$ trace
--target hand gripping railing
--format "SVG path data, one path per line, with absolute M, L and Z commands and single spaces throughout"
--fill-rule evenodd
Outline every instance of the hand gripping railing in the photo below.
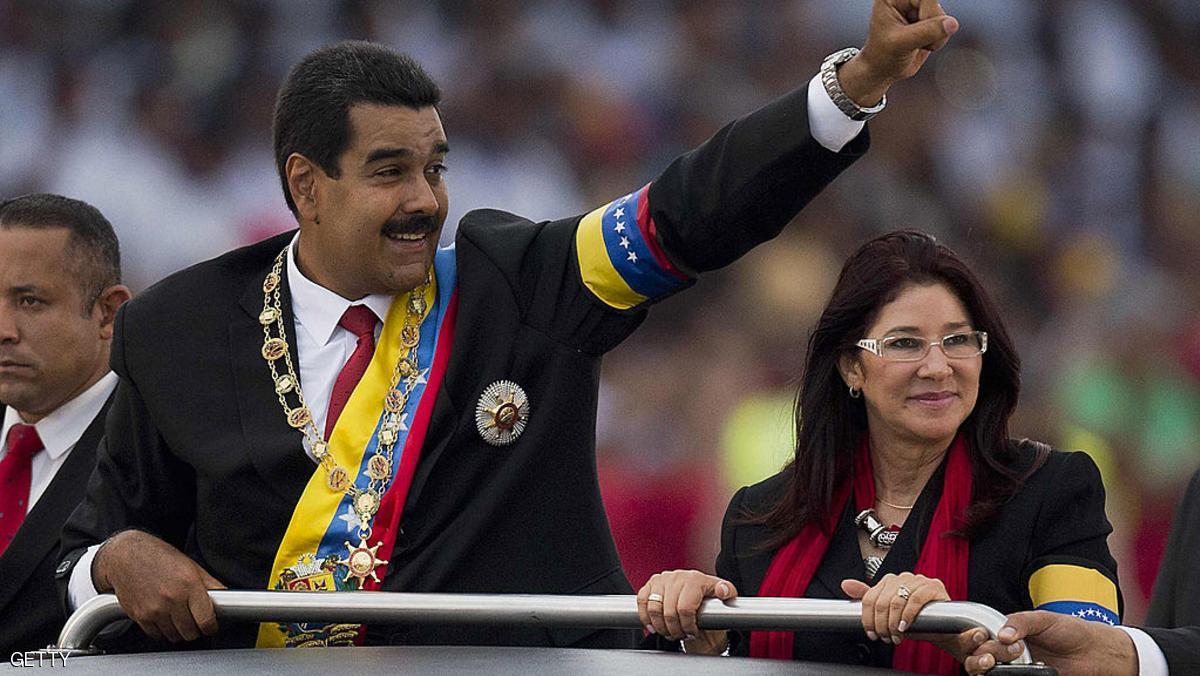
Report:
M 358 592 L 209 591 L 218 619 L 238 621 L 332 622 L 443 625 L 530 626 L 545 628 L 589 627 L 594 628 L 642 628 L 634 596 L 526 595 Z M 861 603 L 835 600 L 758 597 L 737 599 L 726 603 L 712 598 L 703 602 L 697 619 L 701 629 L 861 631 Z M 1005 623 L 1005 616 L 985 605 L 968 602 L 933 602 L 924 607 L 908 633 L 958 633 L 976 627 L 985 629 L 993 639 Z M 88 600 L 68 619 L 59 637 L 57 649 L 72 654 L 90 654 L 92 641 L 107 625 L 127 617 L 114 595 L 105 594 Z M 1012 664 L 1033 665 L 1028 649 Z

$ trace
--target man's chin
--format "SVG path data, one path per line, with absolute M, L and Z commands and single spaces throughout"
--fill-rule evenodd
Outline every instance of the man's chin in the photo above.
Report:
M 391 265 L 386 275 L 388 291 L 393 295 L 405 293 L 423 284 L 428 278 L 433 256 L 431 255 L 414 260 Z

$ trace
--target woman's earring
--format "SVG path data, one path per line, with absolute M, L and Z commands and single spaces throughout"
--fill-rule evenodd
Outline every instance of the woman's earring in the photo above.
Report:
M 849 386 L 849 396 L 853 399 L 857 399 L 861 397 L 861 391 L 853 386 Z

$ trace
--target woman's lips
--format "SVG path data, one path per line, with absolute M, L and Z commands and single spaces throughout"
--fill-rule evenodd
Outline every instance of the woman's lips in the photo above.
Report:
M 922 406 L 933 408 L 943 408 L 951 404 L 958 397 L 955 393 L 946 391 L 944 392 L 924 393 L 909 397 Z

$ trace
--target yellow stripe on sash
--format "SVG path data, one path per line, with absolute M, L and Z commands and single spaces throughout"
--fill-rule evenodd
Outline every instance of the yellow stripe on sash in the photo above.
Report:
M 609 306 L 623 310 L 635 307 L 646 301 L 646 297 L 633 290 L 617 271 L 611 261 L 603 238 L 602 225 L 603 216 L 609 205 L 605 205 L 583 217 L 576 232 L 576 249 L 583 283 L 596 297 Z
M 1061 602 L 1092 603 L 1102 606 L 1115 614 L 1118 610 L 1118 596 L 1116 587 L 1112 581 L 1098 570 L 1082 566 L 1063 564 L 1052 564 L 1039 569 L 1032 574 L 1029 580 L 1029 593 L 1035 609 L 1050 603 Z
M 374 354 L 365 372 L 351 394 L 331 433 L 329 451 L 336 464 L 356 476 L 363 460 L 364 453 L 383 411 L 383 402 L 389 388 L 396 363 L 408 351 L 401 345 L 400 334 L 406 318 L 409 294 L 393 298 Z M 326 470 L 318 464 L 295 508 L 274 560 L 266 589 L 274 589 L 285 569 L 296 565 L 301 557 L 315 553 L 335 517 L 344 494 L 330 489 L 326 482 Z M 277 623 L 260 623 L 256 646 L 260 648 L 284 647 L 285 636 Z M 436 281 L 425 289 L 425 315 L 434 307 L 436 295 Z

